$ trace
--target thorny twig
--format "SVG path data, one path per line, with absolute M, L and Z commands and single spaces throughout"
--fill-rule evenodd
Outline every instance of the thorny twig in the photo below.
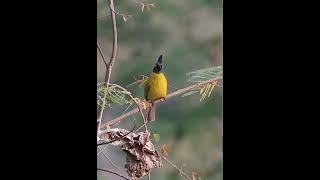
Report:
M 97 170 L 107 172 L 118 176 L 123 178 L 127 180 L 131 180 L 130 179 L 122 175 L 110 170 L 99 168 L 97 168 Z

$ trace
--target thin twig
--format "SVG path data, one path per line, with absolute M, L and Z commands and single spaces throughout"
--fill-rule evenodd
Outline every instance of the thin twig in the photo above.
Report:
M 97 157 L 101 152 L 102 154 L 102 150 L 103 152 L 109 145 L 108 143 L 104 148 L 97 153 Z M 99 149 L 100 149 L 100 148 L 99 147 Z
M 127 17 L 133 17 L 133 15 L 121 13 L 115 12 L 117 11 L 112 10 L 115 14 L 121 16 L 122 17 L 126 16 Z
M 130 179 L 124 176 L 110 170 L 99 168 L 97 168 L 97 170 L 107 172 L 118 176 L 123 178 L 127 180 L 131 180 Z
M 177 170 L 179 174 L 184 176 L 186 179 L 191 180 L 191 178 L 184 172 L 180 169 L 174 164 L 167 159 L 166 157 L 162 156 L 160 157 L 163 159 Z
M 113 0 L 109 0 L 110 4 L 109 3 L 110 13 L 112 18 L 113 40 L 113 45 L 111 57 L 109 63 L 106 63 L 106 62 L 104 59 L 106 67 L 106 72 L 105 81 L 108 87 L 110 80 L 112 68 L 115 61 L 116 56 L 117 52 L 117 31 L 116 20 L 114 11 L 114 7 Z M 101 126 L 102 117 L 105 106 L 105 102 L 106 94 L 105 92 L 104 98 L 104 102 L 102 107 L 98 109 L 99 113 L 98 111 L 99 116 L 98 117 L 98 133 L 100 132 Z M 99 51 L 100 52 L 102 56 L 103 54 L 99 45 L 98 47 Z M 98 46 L 98 43 L 97 44 Z
M 113 65 L 114 64 L 117 52 L 117 27 L 115 15 L 114 6 L 113 0 L 109 0 L 110 4 L 109 4 L 111 16 L 112 21 L 113 43 L 112 52 L 110 60 L 108 64 L 107 73 L 107 79 L 106 77 L 105 81 L 107 84 L 108 85 L 110 81 L 111 73 Z
M 104 95 L 102 105 L 99 109 L 98 124 L 98 135 L 100 133 L 102 118 L 103 114 L 106 103 L 106 97 L 107 93 L 104 93 Z
M 146 123 L 147 122 L 145 118 L 142 110 L 139 104 L 135 101 L 134 97 L 130 94 L 127 95 L 133 100 L 133 101 L 137 106 L 139 108 L 137 108 L 141 115 L 143 119 L 143 122 L 145 127 L 145 131 L 148 132 L 147 126 Z M 124 91 L 128 91 L 126 89 L 119 85 L 115 84 L 109 84 L 116 87 L 117 87 L 122 90 Z
M 119 166 L 114 163 L 103 151 L 102 149 L 102 153 L 105 158 L 107 158 L 107 159 L 110 163 L 110 164 L 116 168 L 119 172 L 120 173 L 125 176 L 125 173 L 121 170 Z M 99 148 L 98 146 L 99 150 L 101 150 L 100 147 Z
M 131 107 L 133 103 L 129 103 L 131 104 L 121 113 L 121 115 L 127 112 L 127 110 Z
M 133 2 L 142 6 L 143 4 L 144 6 L 144 4 L 135 0 L 130 0 Z
M 208 84 L 219 80 L 223 78 L 219 76 L 219 77 L 214 78 L 209 80 L 194 84 L 189 86 L 175 91 L 167 95 L 167 96 L 165 99 L 165 101 L 171 98 L 176 96 L 190 91 L 194 89 Z M 138 108 L 136 108 L 132 110 L 110 121 L 106 123 L 101 125 L 101 128 L 105 128 L 108 126 L 112 126 L 119 123 L 132 115 L 137 113 L 141 110 Z M 162 100 L 158 100 L 153 103 L 157 103 L 161 101 Z
M 136 130 L 134 131 L 137 132 L 143 127 L 144 127 L 144 124 L 141 126 Z M 134 116 L 134 115 L 133 114 L 133 116 Z
M 100 46 L 98 42 L 97 43 L 97 47 L 101 56 L 104 63 L 106 67 L 106 70 L 107 71 L 108 64 L 104 55 Z M 107 78 L 107 72 L 106 72 L 105 79 Z

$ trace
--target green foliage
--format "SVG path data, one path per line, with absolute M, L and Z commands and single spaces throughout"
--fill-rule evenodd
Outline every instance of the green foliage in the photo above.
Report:
M 206 68 L 190 72 L 185 75 L 191 76 L 188 81 L 188 82 L 199 83 L 208 80 L 218 77 L 222 75 L 222 66 L 216 66 L 218 67 L 214 67 Z M 187 93 L 183 94 L 182 97 L 184 97 L 189 96 L 193 94 L 198 93 L 201 95 L 200 101 L 201 101 L 206 98 L 210 97 L 211 94 L 217 84 L 217 82 L 215 81 L 204 86 L 196 89 Z
M 153 134 L 155 142 L 159 142 L 160 140 L 160 134 Z
M 105 106 L 106 107 L 111 107 L 111 104 L 114 103 L 121 105 L 128 104 L 132 101 L 126 99 L 128 94 L 129 95 L 132 94 L 128 91 L 127 91 L 120 89 L 113 85 L 106 86 L 105 83 L 101 83 L 97 85 L 97 105 L 101 107 Z
M 196 83 L 205 81 L 222 75 L 222 66 L 218 66 L 214 67 L 206 68 L 194 71 L 185 74 L 188 76 L 192 76 L 191 77 L 188 81 L 189 82 L 196 82 Z

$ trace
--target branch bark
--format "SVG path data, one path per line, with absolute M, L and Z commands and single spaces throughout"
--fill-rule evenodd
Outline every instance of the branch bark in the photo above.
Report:
M 112 52 L 110 60 L 108 64 L 106 64 L 106 72 L 105 81 L 108 87 L 110 80 L 113 64 L 114 64 L 117 52 L 117 28 L 115 15 L 114 6 L 113 0 L 109 0 L 109 4 L 110 12 L 112 18 L 113 40 L 113 45 Z M 104 106 L 104 103 L 102 107 L 98 109 L 98 120 L 97 118 L 98 124 L 98 132 L 100 131 L 101 127 L 101 122 L 105 104 Z M 104 57 L 102 52 L 101 49 L 98 44 L 97 44 L 99 51 L 102 55 Z M 106 96 L 106 94 L 104 97 L 105 100 Z
M 106 69 L 105 80 L 107 77 L 107 75 L 108 73 L 107 74 L 108 64 L 104 55 L 100 46 L 98 42 L 97 43 L 97 47 L 101 56 L 104 63 L 106 67 Z
M 124 176 L 110 170 L 105 169 L 97 168 L 97 170 L 107 172 L 118 176 L 123 178 L 127 180 L 131 180 L 130 179 Z
M 198 83 L 192 85 L 175 91 L 167 95 L 167 96 L 165 100 L 169 99 L 176 96 L 190 91 L 198 87 L 200 87 L 221 79 L 223 78 L 220 76 L 209 80 Z M 131 111 L 124 114 L 106 123 L 101 125 L 101 128 L 105 128 L 108 126 L 112 126 L 117 124 L 131 116 L 139 112 L 139 108 L 136 108 Z M 154 102 L 157 103 L 158 103 L 162 100 L 158 100 Z
M 109 64 L 108 62 L 107 74 L 107 78 L 105 80 L 106 83 L 109 84 L 112 70 L 113 64 L 114 64 L 117 52 L 117 25 L 115 15 L 114 5 L 113 0 L 109 0 L 109 5 L 111 16 L 112 21 L 113 43 L 112 53 L 111 56 Z

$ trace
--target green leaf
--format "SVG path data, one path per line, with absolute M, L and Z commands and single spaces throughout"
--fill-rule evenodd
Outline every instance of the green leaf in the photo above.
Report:
M 101 106 L 102 107 L 104 105 L 110 107 L 111 107 L 111 104 L 115 103 L 121 105 L 128 104 L 132 101 L 127 100 L 127 95 L 131 95 L 131 92 L 121 89 L 116 86 L 111 85 L 107 86 L 103 83 L 99 83 L 97 86 L 97 105 Z
M 202 73 L 209 74 L 214 74 L 221 73 L 222 71 L 222 66 L 218 66 L 214 67 L 206 68 L 198 70 L 196 70 L 185 74 L 187 75 L 202 74 Z
M 160 134 L 153 134 L 155 142 L 159 142 L 160 140 Z
M 213 83 L 210 90 L 209 91 L 209 92 L 208 96 L 209 98 L 213 90 L 216 85 L 216 83 Z
M 212 79 L 216 77 L 222 76 L 223 69 L 222 66 L 217 66 L 215 67 L 206 68 L 198 70 L 197 70 L 187 73 L 186 74 L 186 75 L 191 76 L 188 80 L 187 82 L 199 83 L 207 80 Z M 199 92 L 201 96 L 200 101 L 210 96 L 216 84 L 212 83 L 213 84 L 209 84 L 201 88 L 201 90 L 194 90 L 190 92 L 183 94 L 182 97 L 188 96 L 197 93 L 195 92 Z
M 182 97 L 190 96 L 191 95 L 199 92 L 199 90 L 193 90 L 195 91 L 191 91 L 186 93 L 181 96 Z

